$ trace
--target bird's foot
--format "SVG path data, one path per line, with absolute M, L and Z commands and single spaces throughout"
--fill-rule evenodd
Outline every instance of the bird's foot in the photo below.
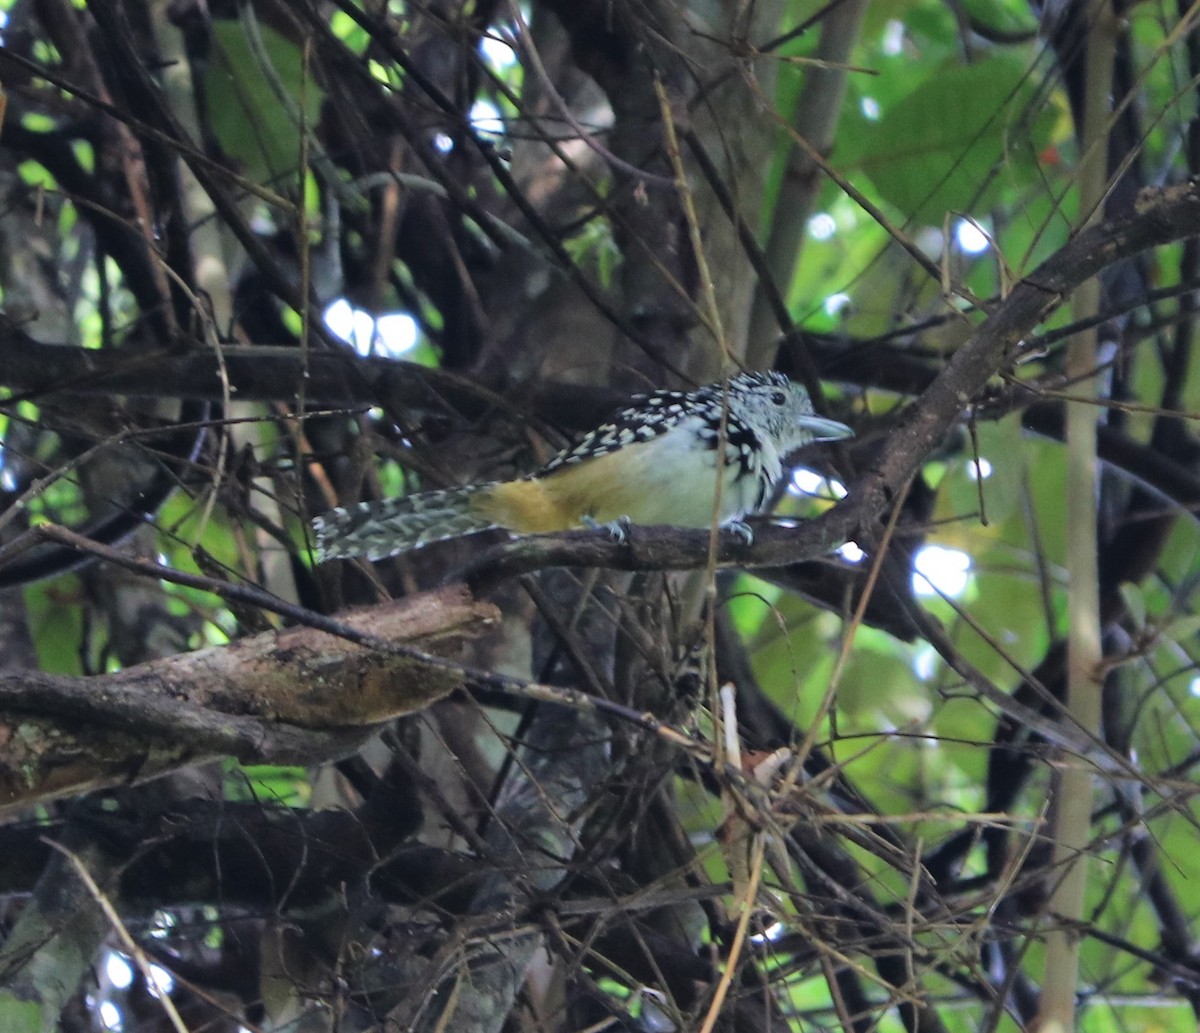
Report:
M 742 540 L 744 544 L 748 547 L 752 545 L 754 540 L 754 533 L 752 527 L 747 523 L 741 520 L 731 520 L 723 525 L 725 529 L 730 531 Z
M 609 522 L 601 522 L 586 514 L 582 517 L 582 524 L 589 529 L 596 530 L 606 530 L 614 541 L 620 544 L 626 544 L 629 539 L 629 532 L 632 525 L 632 519 L 626 515 Z

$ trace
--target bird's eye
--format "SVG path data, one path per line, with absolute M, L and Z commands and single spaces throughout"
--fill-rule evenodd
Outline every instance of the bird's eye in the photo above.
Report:
M 780 391 L 776 391 L 772 393 L 771 398 L 772 403 L 778 406 L 783 406 L 786 401 L 786 396 L 784 392 Z

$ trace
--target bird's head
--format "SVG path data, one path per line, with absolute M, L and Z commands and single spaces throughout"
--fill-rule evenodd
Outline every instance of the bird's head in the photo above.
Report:
M 739 373 L 728 380 L 728 403 L 731 411 L 748 424 L 758 433 L 769 437 L 780 454 L 785 454 L 814 441 L 846 439 L 853 436 L 853 430 L 845 424 L 815 415 L 807 390 L 778 371 Z

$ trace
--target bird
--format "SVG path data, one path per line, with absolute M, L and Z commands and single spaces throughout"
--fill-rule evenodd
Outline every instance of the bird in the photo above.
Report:
M 786 455 L 811 442 L 850 438 L 854 432 L 844 423 L 815 415 L 807 390 L 778 371 L 750 371 L 687 392 L 660 390 L 631 398 L 628 405 L 531 474 L 516 480 L 483 482 L 340 507 L 314 519 L 317 561 L 358 557 L 379 560 L 439 541 L 501 527 L 515 536 L 582 528 L 607 528 L 617 540 L 624 540 L 631 524 L 708 528 L 716 521 L 751 543 L 754 535 L 743 517 L 762 511 L 783 475 Z

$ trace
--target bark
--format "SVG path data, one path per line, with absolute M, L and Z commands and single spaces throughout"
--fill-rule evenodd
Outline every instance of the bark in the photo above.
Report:
M 383 644 L 404 643 L 438 651 L 424 659 L 413 649 L 403 655 L 373 649 L 312 628 L 292 628 L 128 668 L 112 674 L 83 678 L 20 670 L 0 673 L 0 811 L 113 784 L 144 781 L 189 764 L 228 755 L 250 763 L 298 764 L 325 761 L 353 752 L 379 724 L 423 707 L 453 691 L 463 679 L 442 657 L 454 655 L 465 636 L 476 634 L 498 618 L 493 606 L 471 600 L 461 587 L 431 592 L 347 615 L 344 625 Z

